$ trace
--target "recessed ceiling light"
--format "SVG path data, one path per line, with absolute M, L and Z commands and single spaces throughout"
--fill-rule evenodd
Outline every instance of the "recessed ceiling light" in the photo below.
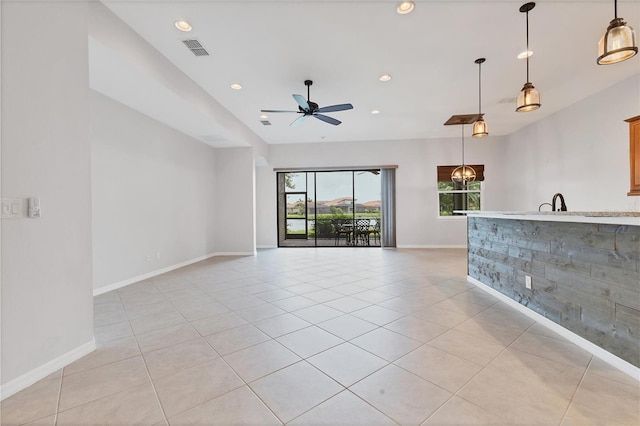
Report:
M 517 57 L 519 59 L 525 59 L 532 56 L 533 55 L 533 51 L 529 50 L 528 51 L 524 51 L 518 54 Z
M 397 13 L 402 14 L 407 14 L 413 11 L 415 6 L 414 2 L 412 1 L 403 1 L 405 2 L 400 2 L 397 7 Z
M 371 114 L 375 115 L 380 114 L 380 110 L 375 109 L 371 111 Z
M 392 79 L 391 75 L 387 74 L 384 74 L 379 77 L 379 78 L 380 81 L 385 82 L 390 81 Z
M 261 114 L 259 118 L 262 120 L 264 120 L 268 119 L 268 116 L 263 114 L 262 116 Z
M 235 90 L 239 90 L 243 88 L 242 87 L 239 83 L 234 83 L 230 85 L 231 88 Z
M 181 31 L 186 32 L 188 32 L 192 30 L 192 26 L 186 21 L 180 20 L 178 20 L 174 22 L 175 27 Z

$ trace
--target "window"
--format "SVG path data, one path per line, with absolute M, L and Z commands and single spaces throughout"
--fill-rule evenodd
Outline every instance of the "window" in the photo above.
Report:
M 476 171 L 476 180 L 465 185 L 454 184 L 451 180 L 451 172 L 458 166 L 438 166 L 438 180 L 437 184 L 439 204 L 439 217 L 446 217 L 457 216 L 454 210 L 481 210 L 482 182 L 484 179 L 484 165 L 471 165 Z

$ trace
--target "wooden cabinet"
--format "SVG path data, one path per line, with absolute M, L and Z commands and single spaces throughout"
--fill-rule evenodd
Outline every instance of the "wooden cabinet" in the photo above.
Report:
M 640 116 L 635 117 L 624 120 L 629 123 L 630 149 L 629 153 L 630 165 L 630 189 L 628 193 L 629 196 L 640 196 Z

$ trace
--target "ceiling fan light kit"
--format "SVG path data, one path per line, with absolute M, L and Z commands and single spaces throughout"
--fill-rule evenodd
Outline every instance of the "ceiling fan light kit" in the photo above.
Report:
M 617 0 L 614 0 L 614 19 L 610 23 L 605 33 L 601 38 L 599 42 L 597 64 L 602 65 L 614 64 L 629 59 L 637 54 L 638 49 L 633 28 L 627 25 L 622 18 L 618 18 L 617 13 Z
M 290 126 L 296 126 L 305 120 L 308 116 L 312 116 L 317 119 L 330 124 L 335 125 L 341 124 L 341 121 L 323 114 L 327 112 L 335 112 L 353 109 L 352 103 L 338 104 L 324 107 L 320 107 L 317 103 L 310 101 L 310 87 L 314 82 L 311 80 L 305 80 L 304 83 L 307 87 L 307 100 L 302 95 L 294 94 L 292 95 L 298 106 L 298 111 L 284 110 L 261 110 L 261 112 L 274 113 L 296 113 L 303 114 L 291 123 Z

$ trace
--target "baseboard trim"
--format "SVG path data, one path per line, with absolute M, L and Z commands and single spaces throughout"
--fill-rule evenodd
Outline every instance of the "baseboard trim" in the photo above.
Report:
M 69 352 L 50 361 L 28 372 L 5 384 L 0 387 L 0 400 L 3 400 L 34 384 L 44 378 L 84 356 L 92 352 L 96 349 L 95 339 L 92 340 L 74 349 Z
M 408 249 L 466 249 L 468 245 L 397 245 L 397 248 Z
M 276 245 L 259 245 L 255 247 L 258 249 L 274 249 L 279 247 Z
M 173 265 L 146 273 L 141 275 L 95 289 L 94 288 L 93 295 L 94 297 L 110 291 L 119 289 L 138 282 L 190 265 L 213 257 L 222 256 L 253 256 L 257 254 L 257 250 L 253 252 L 218 252 L 192 259 Z
M 214 253 L 196 258 L 163 268 L 156 270 L 134 277 L 115 283 L 104 286 L 97 289 L 94 289 L 93 294 L 94 297 L 104 293 L 124 287 L 134 283 L 160 275 L 191 264 L 205 260 L 218 255 L 219 254 Z
M 526 315 L 538 323 L 565 338 L 600 359 L 618 369 L 637 380 L 640 380 L 640 369 L 632 364 L 607 351 L 599 346 L 580 336 L 521 304 L 489 286 L 472 277 L 467 276 L 467 281 L 473 284 L 482 290 L 494 296 L 505 303 Z

